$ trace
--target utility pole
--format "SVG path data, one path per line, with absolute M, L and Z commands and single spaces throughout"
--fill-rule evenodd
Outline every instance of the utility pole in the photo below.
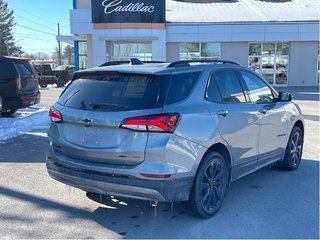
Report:
M 58 53 L 59 57 L 58 55 L 59 60 L 58 58 L 58 64 L 61 65 L 62 65 L 61 54 L 61 42 L 58 40 L 58 51 L 59 51 Z M 58 22 L 58 38 L 59 40 L 60 34 L 60 25 Z

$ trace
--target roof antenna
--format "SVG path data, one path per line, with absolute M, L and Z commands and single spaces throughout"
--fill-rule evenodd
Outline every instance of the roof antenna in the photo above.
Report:
M 143 61 L 142 63 L 139 59 L 135 58 L 131 58 L 130 63 L 131 67 L 133 65 L 143 65 Z

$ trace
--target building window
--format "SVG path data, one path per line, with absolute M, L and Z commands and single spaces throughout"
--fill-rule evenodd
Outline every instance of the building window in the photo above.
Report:
M 86 69 L 87 67 L 88 58 L 87 57 L 87 42 L 85 41 L 79 41 L 79 69 Z
M 79 70 L 86 69 L 88 67 L 87 62 L 88 64 L 87 49 L 87 35 L 83 34 L 80 34 L 76 36 L 80 39 L 78 41 L 77 39 L 78 51 L 78 62 Z
M 151 61 L 152 59 L 152 43 L 150 42 L 107 42 L 107 52 L 106 57 L 107 55 L 107 61 L 124 61 L 129 60 L 132 58 L 136 58 L 142 61 Z
M 276 43 L 249 43 L 249 68 L 261 75 L 265 80 L 274 85 L 286 85 L 288 82 L 288 74 L 289 52 L 289 43 L 285 42 L 280 42 Z
M 180 43 L 180 59 L 183 60 L 189 60 L 196 59 L 194 60 L 203 59 L 216 59 L 220 58 L 221 53 L 220 48 L 220 43 Z

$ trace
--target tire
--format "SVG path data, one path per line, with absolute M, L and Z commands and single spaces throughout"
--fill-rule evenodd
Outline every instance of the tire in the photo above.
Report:
M 57 80 L 57 84 L 56 82 L 57 86 L 57 87 L 61 87 L 65 86 L 65 80 L 63 78 L 59 77 Z
M 1 116 L 4 117 L 12 117 L 12 115 L 16 113 L 17 109 L 3 109 L 1 112 Z
M 205 156 L 200 165 L 197 172 L 196 176 L 194 180 L 192 191 L 188 202 L 187 203 L 187 208 L 192 215 L 203 218 L 207 218 L 211 217 L 217 213 L 220 209 L 223 201 L 225 197 L 229 182 L 229 170 L 227 164 L 225 160 L 218 152 L 212 152 Z
M 42 88 L 47 88 L 47 84 L 45 83 L 41 83 L 40 86 Z
M 291 171 L 295 170 L 299 167 L 301 160 L 303 149 L 303 141 L 304 139 L 302 131 L 299 127 L 295 126 L 294 126 L 290 135 L 287 146 L 285 156 L 283 160 L 283 164 L 284 168 Z

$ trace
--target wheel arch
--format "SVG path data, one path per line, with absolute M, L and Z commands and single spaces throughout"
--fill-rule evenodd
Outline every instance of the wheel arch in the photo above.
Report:
M 232 162 L 231 155 L 228 149 L 224 144 L 220 143 L 216 143 L 209 147 L 203 156 L 201 160 L 199 165 L 200 165 L 202 161 L 206 156 L 212 152 L 216 152 L 220 154 L 226 161 L 229 171 L 229 185 L 232 179 Z
M 292 129 L 296 126 L 300 128 L 302 132 L 303 137 L 304 135 L 304 125 L 302 121 L 300 120 L 299 120 L 293 125 Z

